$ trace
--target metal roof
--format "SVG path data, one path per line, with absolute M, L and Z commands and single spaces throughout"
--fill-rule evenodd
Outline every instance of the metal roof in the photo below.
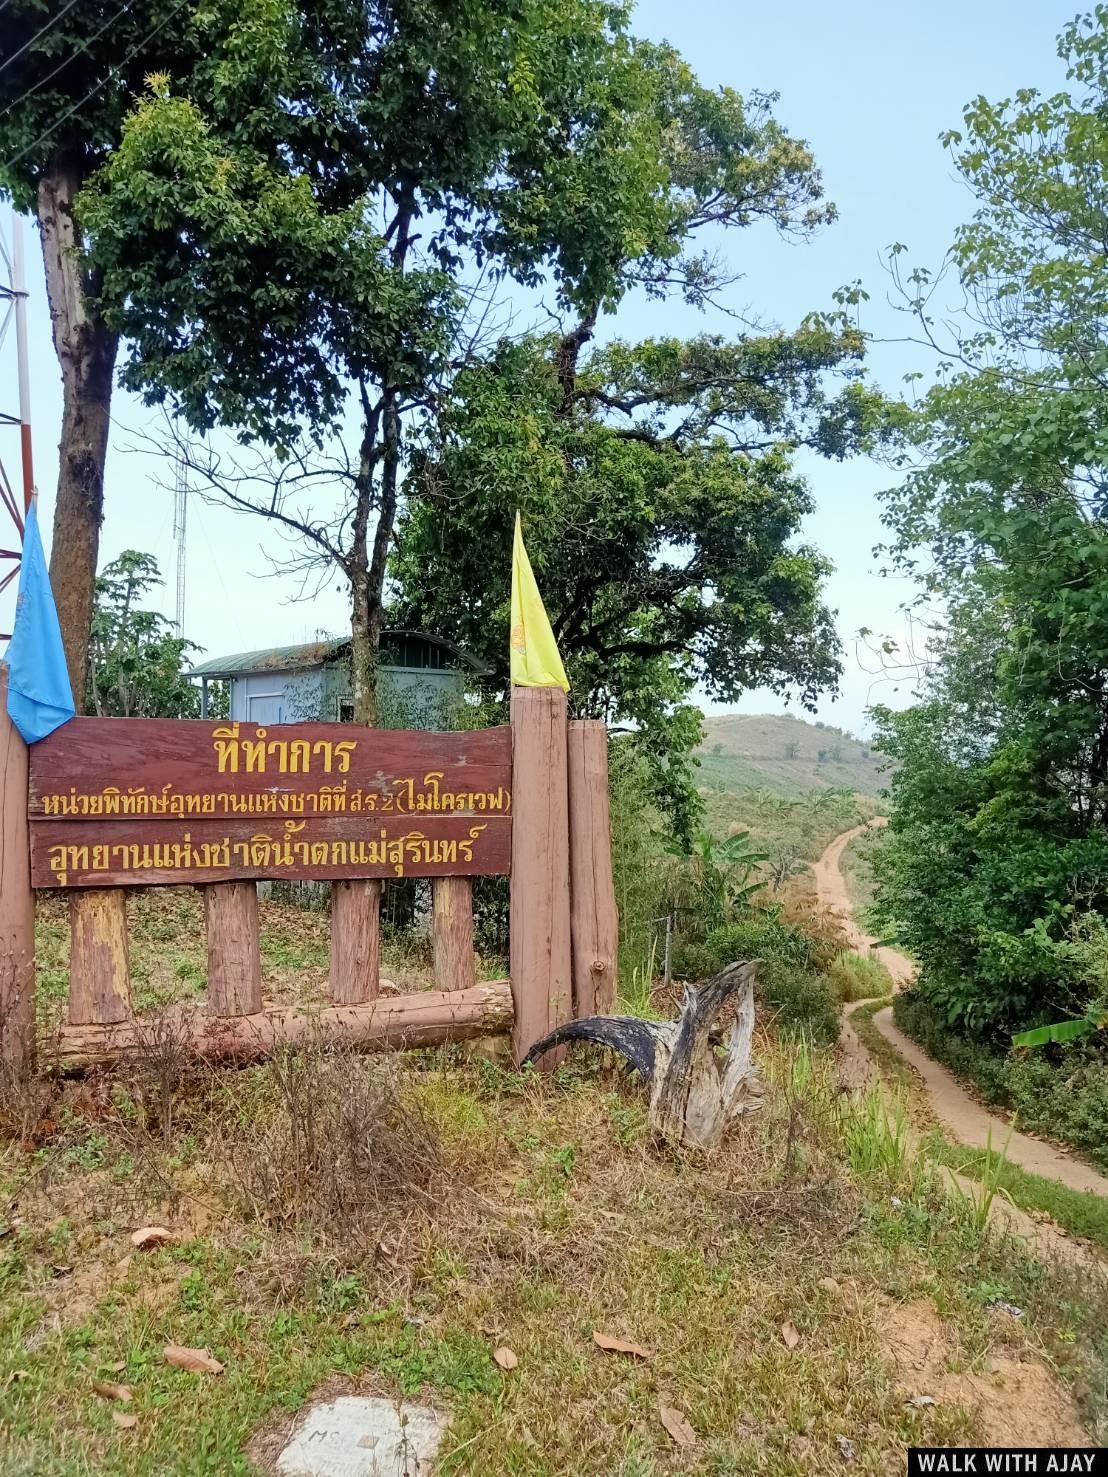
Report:
M 351 643 L 349 638 L 328 638 L 313 642 L 255 650 L 209 660 L 191 668 L 185 675 L 220 678 L 262 672 L 301 670 L 323 665 L 338 659 L 348 653 Z M 448 653 L 473 672 L 484 676 L 493 670 L 472 654 L 447 639 L 415 630 L 388 628 L 381 632 L 382 645 L 392 638 L 405 638 L 423 641 Z

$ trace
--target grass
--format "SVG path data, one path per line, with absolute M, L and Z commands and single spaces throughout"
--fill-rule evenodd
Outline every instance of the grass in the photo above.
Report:
M 711 1160 L 660 1151 L 647 1141 L 642 1088 L 595 1065 L 570 1065 L 549 1082 L 443 1052 L 390 1068 L 375 1060 L 311 1056 L 234 1073 L 205 1072 L 183 1080 L 165 1142 L 141 1077 L 92 1080 L 58 1087 L 42 1143 L 4 1150 L 0 1172 L 10 1231 L 0 1241 L 0 1361 L 6 1473 L 164 1477 L 247 1473 L 246 1442 L 290 1417 L 316 1388 L 423 1397 L 450 1410 L 453 1420 L 437 1471 L 449 1477 L 781 1473 L 839 1469 L 841 1436 L 855 1443 L 860 1473 L 900 1468 L 907 1445 L 974 1441 L 976 1417 L 957 1403 L 921 1410 L 907 1404 L 881 1329 L 887 1309 L 925 1299 L 940 1311 L 959 1361 L 978 1368 L 997 1344 L 1043 1359 L 1087 1393 L 1105 1388 L 1095 1342 L 1108 1316 L 1100 1291 L 1043 1271 L 1021 1247 L 977 1226 L 964 1207 L 916 1169 L 903 1139 L 840 1095 L 828 1056 L 760 1041 L 768 1103 Z M 167 1341 L 208 1349 L 227 1366 L 220 1376 L 181 1373 L 162 1358 Z M 695 1451 L 678 1453 L 658 1419 L 659 1400 L 681 1408 L 699 1437 Z M 135 1429 L 118 1429 L 94 1379 L 132 1384 Z M 591 1340 L 596 1329 L 640 1342 L 654 1357 L 640 1362 L 600 1353 Z M 128 1229 L 151 1221 L 168 1225 L 175 1240 L 161 1251 L 133 1252 Z M 998 1326 L 988 1303 L 1001 1296 L 1028 1310 L 1023 1322 Z M 520 1367 L 505 1376 L 491 1358 L 501 1343 L 515 1350 Z M 795 1349 L 781 1339 L 786 1321 L 800 1332 Z M 375 1172 L 357 1172 L 368 1142 Z
M 840 861 L 840 868 L 855 916 L 863 926 L 867 926 L 867 921 L 873 904 L 875 888 L 870 859 L 877 848 L 881 845 L 882 833 L 881 829 L 874 829 L 852 839 L 844 848 Z
M 860 1005 L 851 1015 L 850 1022 L 856 1034 L 885 1077 L 898 1089 L 914 1092 L 918 1089 L 919 1080 L 916 1074 L 892 1044 L 877 1027 L 873 1019 L 875 1014 L 892 1003 L 892 995 L 888 994 Z
M 127 898 L 132 994 L 137 1011 L 146 1012 L 203 997 L 206 978 L 206 953 L 202 895 L 198 888 L 144 888 Z M 326 909 L 299 907 L 262 898 L 260 902 L 262 982 L 266 1001 L 277 1004 L 321 1004 L 326 994 L 329 960 L 329 916 Z M 47 1034 L 61 1021 L 68 994 L 69 935 L 66 898 L 60 894 L 39 894 L 36 924 L 37 993 L 40 1029 Z M 429 987 L 432 975 L 429 940 L 404 938 L 383 932 L 381 958 L 382 973 L 405 990 Z M 480 961 L 479 978 L 504 976 L 504 960 Z
M 308 1050 L 241 1071 L 198 1069 L 160 1054 L 126 1072 L 40 1086 L 0 1156 L 0 1468 L 16 1477 L 191 1477 L 241 1473 L 316 1391 L 416 1396 L 449 1410 L 453 1420 L 436 1470 L 445 1477 L 657 1477 L 678 1472 L 715 1477 L 839 1470 L 848 1439 L 860 1474 L 902 1469 L 907 1445 L 979 1442 L 984 1434 L 970 1398 L 914 1408 L 885 1331 L 889 1313 L 925 1302 L 946 1329 L 952 1369 L 983 1369 L 993 1351 L 1015 1350 L 1048 1377 L 1061 1405 L 1077 1390 L 1090 1430 L 1105 1436 L 1107 1291 L 1063 1269 L 1045 1269 L 948 1189 L 935 1156 L 915 1154 L 904 1121 L 841 1094 L 831 1053 L 760 1032 L 756 1051 L 768 1085 L 764 1110 L 738 1124 L 716 1156 L 685 1155 L 650 1142 L 643 1085 L 584 1054 L 549 1079 L 512 1073 L 458 1049 L 389 1061 Z M 150 890 L 132 904 L 133 972 L 154 999 L 193 993 L 200 918 L 170 890 Z M 265 990 L 274 998 L 311 998 L 325 964 L 321 915 L 263 905 Z M 226 1366 L 221 1375 L 186 1374 L 164 1361 L 168 1342 L 207 1349 Z M 64 912 L 49 904 L 40 915 L 40 940 L 64 989 Z M 93 1381 L 132 1385 L 135 1427 L 121 1430 Z M 659 1420 L 659 1402 L 680 1408 L 698 1435 L 695 1449 L 678 1450 Z M 653 1353 L 643 1362 L 600 1353 L 596 1330 L 637 1341 Z M 132 1228 L 164 1224 L 174 1237 L 164 1249 L 134 1251 Z M 998 1297 L 1027 1310 L 1018 1325 L 990 1310 Z M 491 1357 L 505 1343 L 520 1362 L 506 1375 Z M 391 965 L 420 973 L 416 949 Z M 643 997 L 640 1008 L 671 1008 L 672 1001 Z M 800 1332 L 793 1349 L 781 1337 L 788 1322 Z
M 1002 1192 L 1019 1208 L 1032 1214 L 1046 1214 L 1069 1234 L 1086 1240 L 1108 1250 L 1108 1200 L 1094 1193 L 1078 1191 L 1029 1172 L 1010 1162 L 1002 1150 L 950 1144 L 937 1128 L 932 1128 L 923 1143 L 923 1152 L 936 1163 Z M 852 1013 L 851 1023 L 860 1040 L 897 1092 L 918 1096 L 919 1082 L 915 1073 L 877 1027 L 872 1016 L 891 1003 L 891 996 L 867 1002 Z
M 840 1001 L 844 1003 L 889 996 L 894 984 L 886 968 L 876 956 L 843 950 L 835 958 L 827 971 L 828 978 Z

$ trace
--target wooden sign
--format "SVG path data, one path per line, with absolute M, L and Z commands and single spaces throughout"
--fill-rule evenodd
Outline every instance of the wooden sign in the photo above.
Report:
M 37 887 L 125 886 L 176 883 L 199 884 L 241 879 L 315 879 L 506 874 L 511 868 L 511 730 L 505 727 L 458 733 L 370 729 L 347 724 L 285 724 L 272 726 L 171 720 L 75 718 L 30 749 L 29 806 L 32 884 Z

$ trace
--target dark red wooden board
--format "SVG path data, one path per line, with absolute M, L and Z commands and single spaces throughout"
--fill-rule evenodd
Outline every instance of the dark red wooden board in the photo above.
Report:
M 257 819 L 212 820 L 36 821 L 31 826 L 31 885 L 40 888 L 203 884 L 243 879 L 334 879 L 380 877 L 507 874 L 510 870 L 511 819 L 468 817 L 390 818 L 335 816 L 267 824 Z M 298 849 L 332 845 L 345 845 L 352 860 L 314 859 Z M 211 865 L 197 865 L 194 855 L 207 845 L 217 849 L 204 855 Z M 174 857 L 169 849 L 187 844 L 194 854 Z M 405 845 L 399 868 L 395 845 Z M 122 847 L 132 864 L 124 865 Z
M 411 837 L 403 875 L 493 875 L 510 870 L 511 729 L 504 727 L 457 733 L 370 729 L 349 724 L 285 724 L 268 726 L 205 721 L 75 718 L 31 748 L 29 798 L 33 884 L 38 887 L 194 883 L 250 878 L 345 878 L 399 875 L 392 860 L 373 861 L 367 847 Z M 156 846 L 159 866 L 117 866 L 118 849 Z M 227 866 L 198 865 L 186 848 L 229 846 Z M 89 864 L 50 865 L 58 847 L 89 848 Z M 257 836 L 290 841 L 291 851 L 241 850 Z M 301 845 L 346 844 L 323 863 Z M 420 847 L 419 839 L 455 845 Z

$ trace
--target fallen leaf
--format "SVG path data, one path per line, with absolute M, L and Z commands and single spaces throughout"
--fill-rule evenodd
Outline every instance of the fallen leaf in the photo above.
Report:
M 166 1245 L 172 1238 L 172 1233 L 164 1227 L 156 1225 L 150 1225 L 137 1229 L 131 1236 L 131 1243 L 138 1250 L 148 1250 Z
M 502 1370 L 509 1371 L 515 1369 L 519 1363 L 518 1358 L 512 1349 L 506 1346 L 500 1346 L 494 1352 L 493 1357 L 495 1362 Z
M 106 1400 L 127 1403 L 131 1401 L 133 1392 L 130 1386 L 107 1381 L 93 1380 L 92 1387 L 96 1393 Z
M 840 1454 L 843 1461 L 848 1463 L 854 1461 L 856 1453 L 855 1445 L 851 1440 L 843 1435 L 837 1436 L 837 1443 Z
M 107 1366 L 111 1372 L 116 1373 L 123 1371 L 126 1367 L 126 1361 L 122 1360 Z
M 135 1428 L 138 1424 L 138 1417 L 133 1414 L 113 1410 L 111 1413 L 112 1419 L 118 1428 L 127 1430 Z
M 659 1404 L 659 1416 L 662 1424 L 676 1445 L 684 1447 L 692 1447 L 696 1445 L 697 1438 L 695 1432 L 681 1411 L 665 1404 Z
M 639 1345 L 599 1331 L 594 1331 L 593 1340 L 596 1346 L 603 1351 L 617 1353 L 644 1360 L 650 1360 L 653 1356 L 652 1352 Z
M 168 1344 L 164 1349 L 164 1355 L 168 1363 L 177 1368 L 191 1372 L 203 1372 L 217 1374 L 223 1372 L 225 1366 L 206 1350 Z
M 828 1277 L 824 1277 L 819 1280 L 818 1287 L 829 1294 L 838 1295 L 841 1290 L 840 1285 L 834 1278 Z
M 796 1348 L 801 1341 L 801 1335 L 795 1324 L 790 1319 L 781 1326 L 780 1331 L 782 1339 L 788 1349 L 792 1350 Z

